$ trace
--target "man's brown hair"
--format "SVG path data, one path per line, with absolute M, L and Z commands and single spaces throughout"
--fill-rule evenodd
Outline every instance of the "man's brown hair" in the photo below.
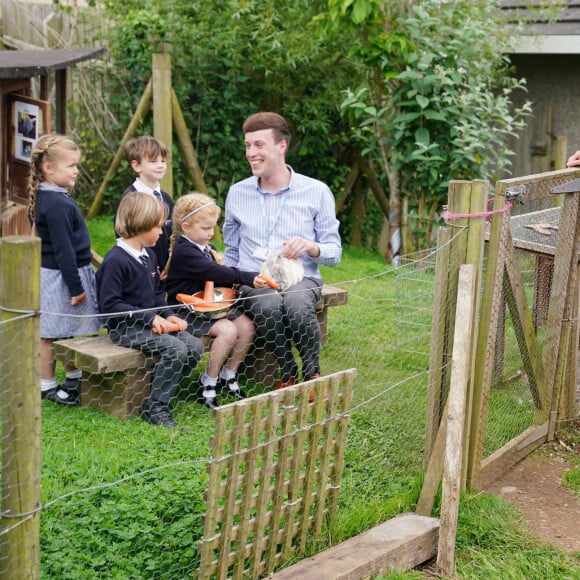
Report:
M 275 141 L 277 143 L 284 139 L 290 145 L 290 132 L 286 120 L 279 114 L 272 112 L 258 112 L 247 118 L 243 125 L 243 134 L 266 129 L 273 129 Z

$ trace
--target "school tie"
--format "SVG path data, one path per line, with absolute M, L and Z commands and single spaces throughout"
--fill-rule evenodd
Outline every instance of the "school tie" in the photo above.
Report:
M 204 247 L 203 250 L 204 255 L 208 258 L 213 261 L 213 257 L 210 251 L 207 247 Z
M 153 190 L 153 195 L 160 201 L 162 201 L 162 196 L 160 192 L 156 190 Z
M 147 269 L 148 269 L 148 255 L 144 254 L 139 257 L 139 258 L 142 265 Z

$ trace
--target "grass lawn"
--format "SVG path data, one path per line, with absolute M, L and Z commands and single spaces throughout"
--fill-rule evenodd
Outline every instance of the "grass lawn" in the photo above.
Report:
M 136 418 L 122 421 L 87 408 L 65 408 L 42 402 L 42 484 L 41 565 L 43 578 L 78 578 L 177 579 L 193 577 L 199 561 L 196 549 L 201 538 L 206 470 L 213 422 L 207 410 L 184 396 L 177 404 L 175 417 L 181 428 L 174 430 L 156 428 Z M 323 540 L 310 546 L 310 554 L 346 539 L 398 513 L 413 510 L 421 488 L 429 357 L 429 340 L 433 277 L 430 270 L 399 277 L 378 255 L 362 250 L 346 249 L 340 266 L 323 269 L 324 282 L 341 286 L 350 292 L 348 305 L 330 309 L 328 342 L 322 349 L 321 364 L 323 374 L 353 367 L 358 369 L 338 515 L 331 523 Z M 517 575 L 516 570 L 529 572 L 528 558 L 561 578 L 574 577 L 557 574 L 574 568 L 559 551 L 530 543 L 517 516 L 501 499 L 475 494 L 462 502 L 458 541 L 458 570 L 465 578 L 532 578 L 541 576 Z M 114 242 L 111 219 L 107 217 L 91 221 L 90 228 L 95 250 L 103 256 Z M 269 386 L 247 383 L 251 394 L 265 391 Z M 419 577 L 415 571 L 399 577 Z

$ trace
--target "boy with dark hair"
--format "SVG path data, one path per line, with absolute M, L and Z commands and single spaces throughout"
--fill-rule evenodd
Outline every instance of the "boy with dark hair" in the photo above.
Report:
M 160 183 L 167 170 L 167 161 L 168 151 L 166 146 L 159 140 L 149 135 L 144 135 L 128 140 L 124 147 L 125 154 L 131 168 L 138 176 L 124 192 L 116 206 L 115 211 L 116 216 L 118 205 L 123 197 L 129 192 L 138 191 L 152 195 L 164 203 L 168 210 L 168 216 L 162 229 L 162 233 L 153 250 L 156 255 L 162 281 L 165 277 L 164 270 L 169 257 L 169 244 L 172 231 L 172 216 L 174 203 L 169 194 L 161 190 Z

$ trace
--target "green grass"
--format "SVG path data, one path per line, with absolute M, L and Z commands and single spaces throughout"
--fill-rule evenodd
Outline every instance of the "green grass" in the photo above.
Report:
M 580 564 L 578 559 L 568 556 L 562 551 L 539 540 L 530 533 L 525 524 L 521 513 L 513 505 L 503 498 L 489 494 L 466 493 L 462 495 L 459 512 L 455 558 L 455 577 L 465 580 L 501 580 L 510 579 L 543 580 L 550 578 L 561 580 L 574 580 L 580 577 Z M 376 576 L 374 580 L 419 580 L 424 577 L 418 570 Z M 436 562 L 430 562 L 426 570 L 433 570 Z
M 41 564 L 44 578 L 129 578 L 133 579 L 193 577 L 199 561 L 197 550 L 202 535 L 203 493 L 208 478 L 204 468 L 209 457 L 213 422 L 207 410 L 182 395 L 175 411 L 179 430 L 159 429 L 136 419 L 122 421 L 88 408 L 69 409 L 42 403 L 42 489 Z M 329 310 L 329 336 L 320 356 L 323 374 L 354 367 L 357 371 L 338 515 L 330 524 L 323 539 L 309 546 L 309 554 L 333 545 L 399 513 L 413 510 L 421 488 L 428 373 L 433 271 L 394 271 L 380 256 L 367 251 L 346 248 L 342 262 L 335 268 L 323 268 L 324 282 L 344 287 L 349 293 L 349 304 Z M 510 527 L 519 516 L 509 513 L 506 505 L 475 495 L 462 503 L 458 545 L 458 568 L 467 577 L 495 577 L 496 570 L 507 570 L 506 578 L 518 578 L 514 570 L 524 570 L 522 552 L 534 559 L 547 558 L 546 569 L 553 571 L 568 565 L 561 553 L 541 547 L 523 550 L 523 541 Z M 114 243 L 111 217 L 103 217 L 89 223 L 94 249 L 103 256 Z M 252 395 L 270 387 L 249 383 Z M 419 577 L 413 572 L 395 577 Z M 507 550 L 513 540 L 513 552 Z

